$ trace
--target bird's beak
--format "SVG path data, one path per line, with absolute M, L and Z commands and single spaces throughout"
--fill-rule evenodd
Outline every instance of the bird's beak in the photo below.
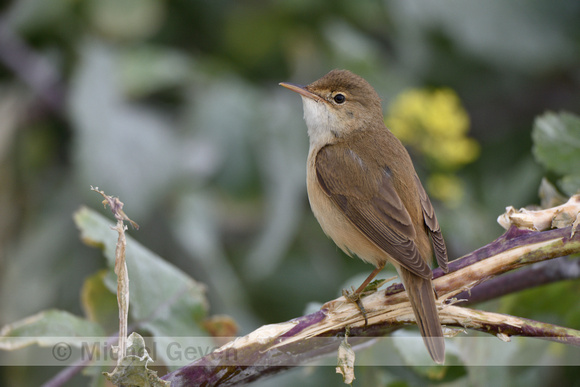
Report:
M 307 90 L 305 86 L 298 85 L 290 83 L 282 82 L 278 84 L 290 90 L 298 93 L 302 96 L 313 100 L 318 102 L 319 101 L 324 101 L 324 99 L 318 95 L 311 92 Z

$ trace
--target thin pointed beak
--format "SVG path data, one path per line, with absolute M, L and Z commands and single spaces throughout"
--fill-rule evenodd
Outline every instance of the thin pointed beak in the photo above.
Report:
M 313 93 L 309 91 L 303 86 L 295 84 L 283 82 L 282 82 L 278 84 L 290 90 L 298 93 L 302 96 L 311 99 L 315 101 L 324 101 L 324 99 L 318 95 Z

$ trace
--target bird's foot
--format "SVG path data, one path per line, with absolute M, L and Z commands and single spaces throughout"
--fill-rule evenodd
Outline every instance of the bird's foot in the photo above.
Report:
M 356 304 L 358 308 L 363 316 L 365 321 L 365 326 L 368 326 L 368 321 L 367 314 L 362 302 L 361 297 L 362 296 L 360 292 L 355 291 L 353 287 L 352 286 L 351 290 L 344 289 L 342 290 L 342 294 L 345 298 L 348 301 Z

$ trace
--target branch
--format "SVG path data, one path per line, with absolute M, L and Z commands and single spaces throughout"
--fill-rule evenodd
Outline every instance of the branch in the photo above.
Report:
M 336 351 L 340 340 L 336 337 L 344 334 L 346 327 L 350 329 L 349 344 L 354 345 L 360 344 L 372 337 L 384 336 L 400 328 L 414 323 L 414 316 L 402 284 L 396 284 L 362 299 L 368 318 L 368 326 L 364 327 L 364 319 L 356 306 L 341 297 L 325 304 L 318 312 L 283 323 L 264 326 L 246 336 L 236 339 L 195 362 L 162 377 L 172 382 L 172 387 L 204 383 L 211 385 L 230 385 L 249 382 L 294 366 L 307 363 L 318 357 Z M 540 337 L 549 340 L 580 346 L 580 331 L 516 317 L 455 306 L 458 295 L 489 279 L 524 266 L 580 252 L 580 233 L 574 233 L 573 227 L 569 227 L 541 232 L 522 229 L 512 226 L 506 233 L 493 242 L 449 264 L 450 272 L 445 275 L 438 269 L 434 271 L 434 286 L 437 293 L 441 320 L 444 325 L 471 329 L 495 335 L 505 340 L 512 336 Z
M 580 260 L 567 257 L 561 257 L 551 261 L 541 262 L 532 265 L 528 268 L 523 268 L 514 272 L 508 273 L 479 284 L 473 288 L 457 295 L 458 302 L 454 305 L 466 306 L 498 298 L 505 295 L 547 284 L 565 280 L 571 280 L 580 278 Z

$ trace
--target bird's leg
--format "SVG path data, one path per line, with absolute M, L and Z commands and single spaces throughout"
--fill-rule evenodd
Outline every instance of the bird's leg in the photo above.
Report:
M 361 300 L 361 294 L 370 283 L 378 274 L 384 267 L 386 265 L 383 263 L 374 270 L 370 274 L 365 280 L 357 289 L 353 291 L 343 290 L 343 295 L 347 300 L 356 304 L 359 309 L 365 320 L 365 327 L 368 323 L 367 315 Z
M 355 292 L 357 294 L 361 294 L 369 284 L 379 273 L 384 267 L 386 263 L 384 263 L 371 272 L 370 274 L 366 279 L 359 287 Z

